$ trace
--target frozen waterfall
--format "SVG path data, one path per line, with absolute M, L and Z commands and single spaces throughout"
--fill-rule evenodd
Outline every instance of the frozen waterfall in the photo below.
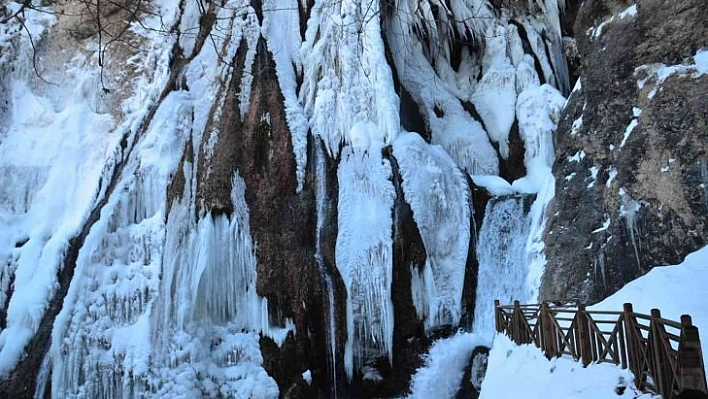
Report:
M 526 245 L 530 230 L 529 208 L 532 197 L 515 195 L 506 197 L 492 198 L 487 204 L 478 242 L 477 253 L 479 265 L 477 295 L 473 331 L 491 340 L 495 331 L 494 320 L 494 300 L 498 299 L 505 305 L 515 300 L 525 301 L 529 295 L 526 289 L 526 282 L 528 271 L 528 261 Z

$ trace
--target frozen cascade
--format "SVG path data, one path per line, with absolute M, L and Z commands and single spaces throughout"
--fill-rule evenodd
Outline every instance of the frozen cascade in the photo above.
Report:
M 313 133 L 323 140 L 330 155 L 336 157 L 341 146 L 351 143 L 355 139 L 352 135 L 358 123 L 372 123 L 377 125 L 377 140 L 389 143 L 400 130 L 398 107 L 399 101 L 394 89 L 391 71 L 386 60 L 381 30 L 379 2 L 316 0 L 314 5 L 300 53 L 304 55 L 303 81 L 299 96 Z M 292 68 L 288 62 L 287 68 Z
M 355 369 L 360 370 L 364 366 L 380 357 L 392 358 L 393 326 L 393 309 L 391 294 L 393 250 L 392 245 L 392 213 L 395 197 L 395 190 L 391 181 L 391 165 L 381 157 L 381 141 L 364 148 L 345 147 L 338 169 L 339 194 L 338 211 L 338 234 L 336 242 L 336 261 L 347 291 L 347 341 L 344 354 L 347 377 L 351 380 Z
M 232 58 L 241 35 L 253 31 L 240 25 L 250 24 L 257 18 L 244 7 L 222 7 L 217 18 L 222 34 L 196 54 L 193 62 L 182 71 L 185 85 L 191 89 L 166 92 L 132 155 L 127 160 L 121 179 L 81 250 L 74 279 L 54 331 L 52 391 L 58 396 L 70 398 L 103 397 L 111 398 L 228 396 L 237 393 L 252 397 L 271 398 L 278 396 L 278 387 L 262 367 L 258 332 L 271 337 L 280 345 L 293 326 L 290 320 L 275 320 L 272 328 L 267 302 L 255 294 L 255 258 L 248 228 L 248 209 L 243 197 L 244 183 L 237 175 L 233 179 L 232 201 L 237 212 L 233 215 L 201 215 L 195 220 L 195 183 L 191 163 L 186 163 L 182 171 L 186 176 L 185 199 L 175 201 L 167 215 L 166 187 L 176 171 L 186 143 L 198 146 L 211 114 L 212 96 L 231 68 L 217 61 L 222 47 L 225 57 Z M 182 43 L 185 49 L 193 48 L 187 43 Z
M 530 230 L 530 223 L 528 212 L 531 196 L 509 196 L 490 199 L 486 207 L 484 219 L 479 234 L 477 253 L 479 264 L 478 283 L 473 331 L 491 342 L 495 332 L 493 303 L 496 298 L 505 304 L 514 300 L 527 301 L 529 295 L 525 285 L 528 271 L 526 244 Z
M 316 171 L 315 176 L 316 185 L 315 188 L 317 220 L 316 231 L 316 249 L 315 260 L 324 284 L 327 297 L 326 322 L 328 346 L 327 357 L 328 368 L 331 378 L 331 386 L 333 398 L 338 398 L 336 350 L 336 337 L 337 335 L 335 313 L 335 303 L 333 283 L 331 273 L 324 261 L 321 249 L 322 241 L 322 230 L 327 212 L 328 205 L 326 195 L 327 193 L 326 156 L 321 139 L 315 137 L 315 152 L 314 159 Z
M 461 314 L 461 301 L 470 235 L 470 216 L 469 189 L 464 175 L 447 153 L 439 145 L 428 145 L 417 133 L 401 133 L 393 143 L 393 152 L 398 162 L 403 180 L 403 189 L 406 199 L 410 205 L 427 253 L 426 262 L 421 271 L 413 270 L 412 294 L 419 317 L 424 321 L 427 329 L 442 325 L 458 325 Z
M 158 395 L 207 395 L 249 394 L 255 397 L 277 397 L 278 389 L 274 381 L 261 366 L 263 360 L 259 350 L 258 331 L 270 336 L 280 345 L 293 323 L 288 320 L 276 320 L 276 324 L 284 324 L 285 328 L 271 327 L 267 301 L 256 294 L 256 258 L 249 230 L 248 209 L 244 198 L 245 184 L 240 176 L 234 175 L 231 196 L 234 212 L 231 216 L 207 213 L 194 222 L 193 209 L 184 202 L 174 204 L 168 219 L 160 296 L 152 322 L 155 330 L 158 356 L 156 378 L 159 383 Z

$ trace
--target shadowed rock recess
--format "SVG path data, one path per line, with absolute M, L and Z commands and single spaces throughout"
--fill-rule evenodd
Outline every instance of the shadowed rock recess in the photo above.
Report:
M 452 342 L 459 375 L 445 375 L 450 397 L 478 397 L 493 332 L 491 300 L 576 299 L 597 302 L 656 265 L 679 263 L 685 255 L 707 244 L 708 224 L 708 73 L 696 66 L 699 53 L 708 46 L 708 8 L 703 0 L 662 1 L 578 0 L 306 0 L 143 0 L 43 2 L 0 2 L 0 266 L 0 398 L 370 398 L 415 396 L 416 372 L 434 363 L 427 354 L 435 342 Z M 423 371 L 417 388 L 437 393 Z

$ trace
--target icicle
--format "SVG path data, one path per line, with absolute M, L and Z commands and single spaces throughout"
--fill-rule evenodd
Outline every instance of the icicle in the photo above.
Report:
M 36 388 L 34 394 L 34 399 L 43 399 L 45 396 L 45 392 L 51 371 L 52 360 L 51 359 L 51 352 L 48 352 L 44 357 L 39 372 L 37 376 Z
M 349 379 L 353 378 L 354 368 L 360 371 L 362 366 L 380 356 L 386 356 L 391 362 L 392 356 L 393 324 L 393 306 L 391 300 L 392 262 L 392 210 L 395 197 L 395 190 L 390 180 L 391 176 L 391 165 L 381 157 L 381 143 L 373 142 L 367 150 L 348 147 L 344 149 L 338 171 L 339 190 L 338 215 L 338 234 L 336 244 L 336 261 L 347 291 L 347 341 L 345 349 L 345 369 Z
M 641 248 L 641 242 L 638 236 L 636 217 L 636 213 L 641 209 L 641 204 L 629 196 L 622 187 L 620 190 L 621 203 L 619 212 L 620 216 L 625 219 L 627 231 L 629 234 L 633 248 L 638 269 L 641 269 L 641 264 L 639 255 L 639 251 Z

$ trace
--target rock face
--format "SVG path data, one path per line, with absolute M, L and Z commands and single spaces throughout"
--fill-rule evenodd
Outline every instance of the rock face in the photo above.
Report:
M 548 212 L 550 216 L 545 236 L 547 264 L 540 295 L 546 299 L 577 298 L 586 302 L 597 302 L 656 265 L 679 263 L 685 255 L 705 245 L 708 235 L 708 123 L 708 74 L 695 65 L 701 49 L 708 45 L 708 11 L 700 0 L 670 2 L 644 0 L 635 3 L 623 1 L 585 1 L 579 8 L 575 25 L 577 49 L 581 60 L 580 81 L 569 100 L 556 134 L 556 160 L 553 169 L 556 180 L 556 196 Z

